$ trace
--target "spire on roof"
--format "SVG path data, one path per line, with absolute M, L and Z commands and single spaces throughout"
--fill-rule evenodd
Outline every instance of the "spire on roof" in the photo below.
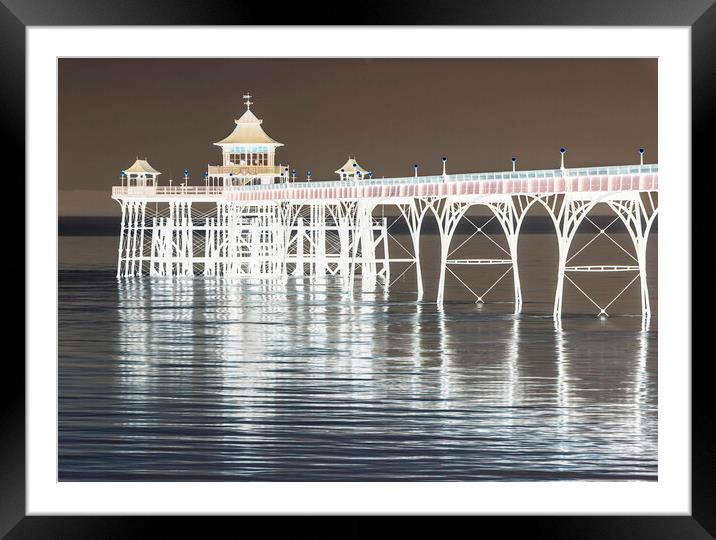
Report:
M 254 103 L 250 101 L 251 94 L 247 93 L 242 96 L 247 100 L 243 103 L 248 107 L 240 118 L 234 120 L 236 126 L 231 134 L 222 140 L 213 144 L 220 146 L 225 145 L 249 145 L 253 144 L 270 145 L 275 147 L 284 145 L 270 138 L 263 130 L 261 126 L 262 122 L 251 110 L 250 106 Z

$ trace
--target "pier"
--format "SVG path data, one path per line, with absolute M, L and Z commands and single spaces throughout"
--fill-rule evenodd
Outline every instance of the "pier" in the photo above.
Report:
M 637 164 L 576 168 L 565 167 L 566 148 L 560 149 L 560 168 L 541 170 L 517 170 L 515 157 L 510 171 L 448 174 L 446 157 L 441 175 L 420 176 L 416 165 L 412 176 L 377 179 L 351 156 L 336 172 L 336 181 L 297 180 L 295 171 L 275 163 L 275 149 L 281 145 L 266 135 L 250 108 L 251 102 L 247 94 L 246 111 L 229 136 L 215 144 L 223 150 L 223 165 L 208 167 L 201 185 L 188 185 L 188 170 L 181 185 L 158 185 L 160 172 L 140 158 L 121 174 L 121 185 L 112 188 L 112 196 L 121 206 L 122 216 L 116 277 L 126 278 L 144 275 L 166 277 L 190 276 L 253 277 L 264 279 L 287 279 L 291 276 L 340 276 L 346 293 L 351 296 L 358 278 L 363 289 L 391 285 L 391 263 L 406 263 L 414 269 L 417 300 L 425 296 L 421 270 L 420 236 L 425 216 L 434 215 L 440 235 L 440 274 L 437 293 L 437 305 L 443 304 L 446 275 L 454 265 L 504 265 L 500 280 L 512 274 L 515 312 L 520 312 L 523 304 L 517 248 L 525 216 L 536 204 L 543 208 L 553 223 L 559 250 L 553 317 L 560 321 L 566 282 L 570 283 L 592 303 L 598 316 L 607 316 L 609 308 L 634 282 L 639 281 L 642 318 L 647 322 L 651 315 L 647 283 L 646 249 L 649 235 L 658 213 L 658 164 L 645 164 L 643 148 Z M 594 236 L 605 235 L 630 257 L 631 264 L 615 264 L 613 260 L 591 265 L 569 264 L 581 249 L 573 253 L 572 243 L 579 228 L 596 208 L 607 209 L 626 229 L 632 245 L 625 247 L 609 236 L 607 228 L 599 229 Z M 451 246 L 458 224 L 478 205 L 499 222 L 506 241 L 503 258 L 451 259 Z M 607 305 L 597 303 L 569 277 L 576 273 L 622 272 L 634 277 Z M 397 258 L 389 251 L 390 225 L 377 211 L 394 206 L 409 230 L 410 246 Z M 474 234 L 485 234 L 478 225 Z

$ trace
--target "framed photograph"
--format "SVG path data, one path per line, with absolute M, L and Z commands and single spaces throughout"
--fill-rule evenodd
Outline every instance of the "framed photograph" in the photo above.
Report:
M 433 515 L 532 516 L 526 521 L 502 520 L 507 531 L 527 525 L 536 537 L 711 538 L 714 534 L 714 438 L 707 362 L 691 362 L 691 178 L 708 157 L 702 132 L 713 118 L 716 12 L 711 2 L 605 5 L 506 2 L 442 6 L 381 4 L 380 14 L 366 6 L 348 26 L 310 26 L 303 14 L 217 3 L 197 5 L 70 2 L 3 2 L 1 7 L 6 139 L 25 155 L 26 366 L 10 366 L 2 471 L 2 534 L 9 536 L 129 536 L 146 516 L 333 515 Z

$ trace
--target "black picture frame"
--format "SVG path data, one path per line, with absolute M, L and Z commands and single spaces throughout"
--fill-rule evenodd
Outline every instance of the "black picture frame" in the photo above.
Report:
M 384 0 L 380 2 L 361 2 L 360 9 L 352 10 L 351 24 L 390 25 L 562 25 L 617 26 L 691 26 L 692 40 L 692 176 L 712 183 L 706 168 L 710 156 L 707 133 L 716 119 L 716 7 L 713 0 L 603 0 L 599 2 L 584 0 L 505 0 L 446 2 Z M 239 0 L 170 1 L 116 0 L 0 0 L 0 56 L 3 92 L 0 107 L 7 156 L 22 156 L 25 150 L 25 32 L 27 26 L 140 25 L 176 25 L 315 24 L 313 10 L 298 2 L 281 6 L 243 2 Z M 705 354 L 692 364 L 692 512 L 690 516 L 547 516 L 490 518 L 504 536 L 526 528 L 530 536 L 556 538 L 713 538 L 716 534 L 716 437 L 712 415 L 714 407 L 710 355 Z M 167 536 L 175 526 L 183 535 L 195 531 L 205 537 L 209 520 L 166 519 L 142 517 L 25 517 L 25 369 L 12 354 L 6 354 L 2 398 L 2 426 L 0 470 L 0 534 L 9 538 L 97 538 L 141 536 L 151 521 L 161 519 L 162 536 Z M 24 176 L 24 159 L 14 159 L 11 181 Z M 691 343 L 683 344 L 684 357 L 667 359 L 674 362 L 690 362 Z M 26 292 L 33 284 L 25 280 Z M 688 187 L 692 179 L 681 179 Z

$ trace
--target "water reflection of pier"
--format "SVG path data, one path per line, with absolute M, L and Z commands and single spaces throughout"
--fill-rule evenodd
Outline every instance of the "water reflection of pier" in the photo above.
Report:
M 628 333 L 605 340 L 594 327 L 601 322 L 585 318 L 585 327 L 568 332 L 553 329 L 550 319 L 489 312 L 473 304 L 457 304 L 440 311 L 433 305 L 387 297 L 385 291 L 363 293 L 344 303 L 340 283 L 299 277 L 288 281 L 206 279 L 198 280 L 126 280 L 119 283 L 119 316 L 116 390 L 131 414 L 123 415 L 127 438 L 139 437 L 140 429 L 166 430 L 170 447 L 200 442 L 203 454 L 186 462 L 222 460 L 226 474 L 243 475 L 284 468 L 290 446 L 295 453 L 297 475 L 305 456 L 339 443 L 363 449 L 355 467 L 381 467 L 381 463 L 364 461 L 377 456 L 411 456 L 431 440 L 434 466 L 449 468 L 450 447 L 464 444 L 467 452 L 484 453 L 485 466 L 515 467 L 536 473 L 542 470 L 592 470 L 608 455 L 655 455 L 655 393 L 649 371 L 649 333 Z M 157 454 L 143 452 L 142 460 L 169 459 L 157 440 Z M 525 455 L 520 446 L 526 442 L 542 451 Z M 630 338 L 639 335 L 636 352 Z M 179 470 L 190 465 L 176 462 Z

